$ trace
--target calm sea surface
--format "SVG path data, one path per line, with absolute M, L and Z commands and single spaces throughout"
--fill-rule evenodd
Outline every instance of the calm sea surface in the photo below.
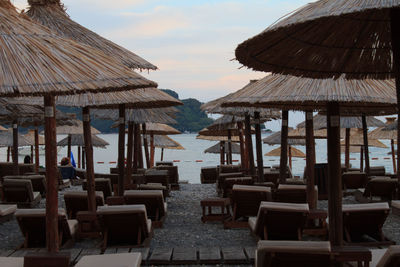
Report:
M 167 161 L 179 160 L 180 162 L 173 163 L 179 167 L 180 180 L 187 180 L 191 183 L 200 183 L 200 168 L 206 166 L 215 166 L 219 164 L 219 154 L 205 154 L 204 150 L 218 142 L 199 140 L 196 139 L 196 134 L 182 134 L 182 135 L 169 136 L 181 144 L 186 150 L 164 150 L 164 160 Z M 118 150 L 117 152 L 118 134 L 102 134 L 97 135 L 111 144 L 106 149 L 98 148 L 94 148 L 94 152 L 95 172 L 109 173 L 109 167 L 115 167 L 116 163 L 108 163 L 117 161 Z M 371 166 L 379 166 L 384 165 L 387 172 L 393 173 L 392 162 L 388 153 L 390 150 L 390 141 L 383 140 L 381 141 L 389 147 L 387 148 L 370 148 Z M 326 140 L 316 140 L 316 157 L 318 163 L 322 163 L 327 162 L 326 147 Z M 305 164 L 305 160 L 301 158 L 293 158 L 293 173 L 302 177 Z M 279 157 L 268 157 L 264 156 L 264 165 L 269 166 L 279 164 Z M 359 167 L 359 153 L 353 153 L 349 156 L 352 158 L 351 163 L 354 167 Z M 274 146 L 263 144 L 263 154 L 280 146 Z M 6 148 L 0 148 L 0 161 L 6 161 Z M 67 154 L 65 146 L 59 152 L 58 157 L 58 161 Z M 156 161 L 160 161 L 160 150 L 156 148 Z M 77 148 L 73 146 L 72 151 L 77 162 Z M 300 150 L 305 152 L 305 146 L 295 146 Z M 44 155 L 41 155 L 40 160 L 41 165 L 44 165 Z M 233 155 L 233 160 L 240 160 L 240 155 Z M 66 136 L 60 135 L 56 137 L 60 140 Z M 20 160 L 22 163 L 24 155 L 20 155 Z M 269 135 L 263 134 L 263 138 Z M 344 161 L 344 155 L 342 155 L 342 161 Z M 371 158 L 379 158 L 373 160 Z M 97 162 L 105 162 L 102 164 Z M 253 146 L 255 141 L 253 140 Z

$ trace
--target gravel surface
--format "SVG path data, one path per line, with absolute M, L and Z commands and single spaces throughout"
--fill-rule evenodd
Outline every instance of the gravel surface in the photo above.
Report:
M 237 247 L 256 246 L 256 240 L 250 234 L 248 229 L 232 229 L 234 230 L 223 229 L 223 225 L 218 222 L 208 222 L 204 224 L 200 220 L 202 211 L 200 205 L 200 200 L 209 197 L 216 197 L 215 185 L 185 184 L 181 184 L 180 191 L 172 191 L 171 196 L 167 199 L 168 207 L 167 217 L 164 223 L 164 227 L 160 229 L 155 229 L 153 238 L 150 244 L 150 248 L 161 247 Z M 0 224 L 0 249 L 14 249 L 23 243 L 23 238 L 21 234 L 16 219 L 12 221 Z M 384 226 L 384 232 L 386 236 L 400 244 L 400 217 L 390 214 Z M 100 240 L 93 240 L 87 239 L 75 242 L 75 247 L 80 248 L 92 248 L 98 246 Z M 63 192 L 71 190 L 81 190 L 80 186 L 69 188 L 59 194 L 59 206 L 64 208 L 63 196 Z M 357 203 L 351 195 L 343 199 L 343 204 Z M 319 201 L 318 207 L 322 209 L 327 209 L 327 201 Z M 39 207 L 45 207 L 45 200 L 41 200 Z

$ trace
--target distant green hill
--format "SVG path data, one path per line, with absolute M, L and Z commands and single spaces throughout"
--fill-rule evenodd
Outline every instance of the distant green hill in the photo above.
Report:
M 178 123 L 172 126 L 183 132 L 185 131 L 192 132 L 197 132 L 206 127 L 214 121 L 207 116 L 200 108 L 202 103 L 195 99 L 190 98 L 188 99 L 180 100 L 185 104 L 182 106 L 178 106 L 179 113 L 177 113 L 176 120 Z M 91 125 L 103 133 L 114 133 L 118 132 L 118 129 L 112 129 L 111 126 L 114 122 L 109 120 L 93 119 Z M 56 107 L 61 111 L 69 113 L 75 113 L 78 119 L 82 119 L 82 112 L 80 108 L 70 107 Z M 179 98 L 179 96 L 175 91 L 167 89 L 162 89 L 163 91 L 176 98 Z

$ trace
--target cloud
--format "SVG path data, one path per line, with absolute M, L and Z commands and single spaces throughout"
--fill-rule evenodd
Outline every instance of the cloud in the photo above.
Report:
M 70 5 L 77 5 L 94 8 L 96 9 L 111 10 L 115 10 L 117 9 L 122 10 L 135 7 L 149 2 L 149 0 L 111 0 L 113 1 L 107 0 L 65 0 L 64 2 L 67 6 Z

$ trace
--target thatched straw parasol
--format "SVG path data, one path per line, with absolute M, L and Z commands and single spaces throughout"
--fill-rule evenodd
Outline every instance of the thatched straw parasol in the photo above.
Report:
M 81 134 L 70 134 L 71 138 L 70 145 L 73 146 L 77 146 L 81 147 L 85 146 L 83 133 Z M 99 137 L 94 134 L 92 134 L 92 145 L 95 147 L 106 148 L 107 145 L 109 145 L 109 143 L 103 139 Z M 57 142 L 57 146 L 68 146 L 69 144 L 69 142 L 68 137 L 67 137 Z
M 181 134 L 181 132 L 174 128 L 166 124 L 160 123 L 146 123 L 146 133 L 152 135 L 172 135 Z
M 154 135 L 154 147 L 156 148 L 160 148 L 161 150 L 161 161 L 163 161 L 164 155 L 164 149 L 184 150 L 185 148 L 179 143 L 166 135 Z M 150 135 L 150 139 L 151 141 L 151 137 Z
M 204 153 L 208 153 L 219 154 L 221 153 L 221 147 L 220 143 L 218 143 L 208 148 L 204 151 Z M 240 154 L 240 146 L 237 144 L 233 143 L 232 146 L 232 153 L 235 154 Z M 223 144 L 225 145 L 224 149 L 226 152 L 228 148 L 228 144 L 227 143 Z
M 362 121 L 361 116 L 357 117 L 351 117 L 343 116 L 345 117 L 340 117 L 340 124 L 341 128 L 357 128 L 362 129 Z M 323 129 L 327 127 L 327 121 L 326 116 L 319 114 L 318 114 L 313 117 L 314 125 L 314 129 Z M 385 123 L 380 120 L 370 116 L 369 115 L 366 119 L 367 125 L 371 127 L 380 127 L 385 125 Z M 305 128 L 305 121 L 298 124 L 296 128 Z
M 158 123 L 177 124 L 176 120 L 172 117 L 177 109 L 173 107 L 168 108 L 163 108 L 141 109 L 126 109 L 125 118 L 128 123 L 140 124 L 152 122 L 154 123 Z M 97 109 L 92 111 L 92 116 L 96 118 L 106 119 L 113 120 L 117 121 L 119 117 L 118 110 L 101 109 L 103 110 Z M 112 125 L 112 128 L 116 127 L 119 125 L 116 123 Z
M 76 134 L 82 134 L 84 133 L 83 128 L 83 121 L 79 120 L 75 120 L 75 125 L 70 125 L 58 126 L 56 129 L 56 133 L 59 134 L 63 135 Z M 92 126 L 91 127 L 91 131 L 93 135 L 102 133 L 100 131 Z
M 392 77 L 396 79 L 397 95 L 400 91 L 400 37 L 399 33 L 400 17 L 400 2 L 376 0 L 369 1 L 347 0 L 335 0 L 329 1 L 321 0 L 307 5 L 274 24 L 258 35 L 240 44 L 236 50 L 236 56 L 239 61 L 249 67 L 263 71 L 317 78 L 327 78 L 338 77 L 344 74 L 348 78 L 354 78 L 358 79 L 373 78 L 383 79 Z M 331 245 L 342 246 L 343 237 L 342 224 L 341 196 L 340 179 L 340 161 L 338 147 L 338 126 L 332 126 L 333 132 L 329 130 L 329 141 L 328 149 L 329 181 L 331 198 L 329 206 L 330 236 Z M 339 114 L 338 108 L 340 100 L 327 106 L 327 113 L 329 117 Z M 339 119 L 333 118 L 334 125 L 339 125 Z M 397 107 L 400 107 L 400 99 L 397 99 Z M 400 171 L 396 172 L 400 181 Z M 367 140 L 365 131 L 363 139 Z M 400 149 L 398 159 L 400 163 Z
M 25 139 L 29 140 L 29 143 L 34 144 L 35 142 L 35 130 L 29 130 L 27 134 L 24 135 Z M 45 145 L 45 140 L 44 136 L 40 135 L 38 137 L 38 145 Z
M 60 35 L 69 39 L 92 46 L 102 51 L 108 55 L 114 57 L 128 67 L 138 69 L 156 69 L 158 68 L 137 55 L 126 49 L 106 39 L 84 27 L 72 20 L 66 12 L 64 6 L 60 0 L 28 0 L 30 6 L 26 14 L 33 20 L 44 25 Z
M 14 143 L 13 132 L 10 128 L 10 130 L 4 131 L 0 131 L 0 146 L 5 147 L 14 147 Z M 31 146 L 32 144 L 29 140 L 22 135 L 18 134 L 18 142 L 16 145 L 16 147 L 27 146 Z M 17 151 L 13 151 L 13 155 L 15 153 L 17 156 L 18 154 L 18 148 Z
M 276 132 L 263 139 L 263 143 L 270 145 L 274 145 L 281 144 L 281 132 L 279 131 L 277 132 Z M 305 140 L 304 140 L 301 138 L 294 138 L 288 137 L 288 145 L 305 145 Z M 290 128 L 289 129 L 292 133 L 292 128 Z
M 46 226 L 47 247 L 50 252 L 58 252 L 58 200 L 58 176 L 56 152 L 55 113 L 54 96 L 62 94 L 76 94 L 94 90 L 98 92 L 116 90 L 123 90 L 158 86 L 153 82 L 149 81 L 98 50 L 85 45 L 79 44 L 69 39 L 64 39 L 56 35 L 47 28 L 34 23 L 25 17 L 17 13 L 14 6 L 7 0 L 0 0 L 0 18 L 2 27 L 0 31 L 1 53 L 2 57 L 0 61 L 2 65 L 0 92 L 0 96 L 26 96 L 31 95 L 44 96 L 45 112 L 46 164 L 46 179 L 47 183 L 46 202 Z
M 287 150 L 291 150 L 291 157 L 304 158 L 306 157 L 306 154 L 305 154 L 301 151 L 300 150 L 293 147 Z M 278 158 L 281 154 L 281 147 L 274 149 L 269 152 L 264 155 L 266 156 L 278 156 Z
M 226 142 L 228 141 L 228 137 L 226 136 L 212 136 L 202 135 L 198 135 L 197 134 L 196 139 L 212 141 L 221 141 Z M 231 139 L 232 142 L 238 142 L 240 141 L 238 136 L 232 136 Z

